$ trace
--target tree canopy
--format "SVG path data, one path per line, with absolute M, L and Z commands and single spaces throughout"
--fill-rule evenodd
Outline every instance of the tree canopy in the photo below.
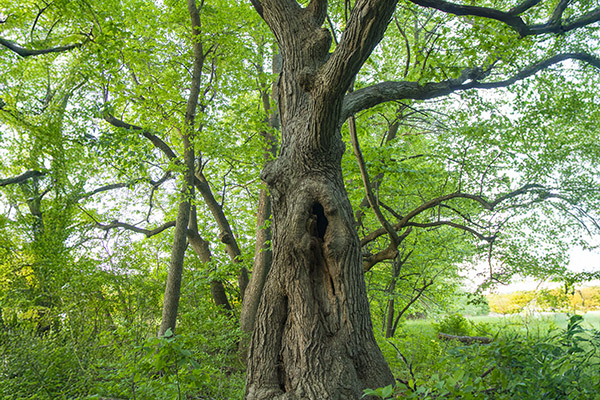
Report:
M 359 398 L 365 388 L 387 385 L 392 378 L 375 343 L 372 328 L 391 338 L 405 316 L 443 306 L 477 272 L 480 289 L 506 283 L 518 276 L 569 280 L 598 278 L 598 269 L 576 276 L 567 271 L 572 246 L 595 249 L 600 228 L 600 146 L 597 141 L 600 111 L 599 5 L 593 1 L 521 1 L 363 0 L 341 2 L 284 0 L 153 2 L 132 0 L 70 1 L 6 0 L 0 8 L 0 222 L 0 323 L 45 317 L 57 326 L 96 313 L 98 329 L 116 329 L 136 316 L 149 331 L 159 329 L 159 337 L 195 328 L 190 307 L 204 307 L 205 313 L 242 327 L 238 353 L 249 356 L 245 398 Z

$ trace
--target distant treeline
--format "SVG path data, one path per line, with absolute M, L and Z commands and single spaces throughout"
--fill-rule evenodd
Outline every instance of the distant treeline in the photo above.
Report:
M 491 312 L 506 314 L 525 312 L 583 312 L 600 310 L 600 286 L 595 286 L 591 287 L 567 287 L 552 289 L 544 289 L 533 291 L 521 291 L 505 294 L 490 294 L 486 296 L 490 307 Z

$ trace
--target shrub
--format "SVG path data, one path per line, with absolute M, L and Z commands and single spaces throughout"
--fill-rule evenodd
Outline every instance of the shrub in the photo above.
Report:
M 598 373 L 600 369 L 600 335 L 597 330 L 589 330 L 582 327 L 583 318 L 579 316 L 571 316 L 566 329 L 555 329 L 545 334 L 537 333 L 518 334 L 514 332 L 498 336 L 492 344 L 463 346 L 449 344 L 447 350 L 439 354 L 436 365 L 410 365 L 410 379 L 401 379 L 393 394 L 389 395 L 389 390 L 368 391 L 369 394 L 385 398 L 420 399 L 449 399 L 532 400 L 548 399 L 557 400 L 600 400 L 600 384 Z
M 449 315 L 445 316 L 442 320 L 437 323 L 432 324 L 438 333 L 443 333 L 451 335 L 463 336 L 467 336 L 471 334 L 473 330 L 472 323 L 459 313 Z

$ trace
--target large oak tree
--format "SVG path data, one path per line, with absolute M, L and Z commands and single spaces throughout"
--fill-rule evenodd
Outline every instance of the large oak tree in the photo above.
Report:
M 364 388 L 393 384 L 394 380 L 374 340 L 364 282 L 359 239 L 355 230 L 352 210 L 344 186 L 340 161 L 345 148 L 341 133 L 341 125 L 357 112 L 387 101 L 406 99 L 428 99 L 467 89 L 505 87 L 566 59 L 575 59 L 600 67 L 600 60 L 584 52 L 571 51 L 552 55 L 506 75 L 494 74 L 496 60 L 482 65 L 469 65 L 456 72 L 454 77 L 435 82 L 405 81 L 384 81 L 352 92 L 353 81 L 385 33 L 397 6 L 397 0 L 358 0 L 351 8 L 341 38 L 332 51 L 332 24 L 325 28 L 329 3 L 325 0 L 313 0 L 304 5 L 292 0 L 253 0 L 253 6 L 274 33 L 282 58 L 282 70 L 277 82 L 279 111 L 281 122 L 281 146 L 278 158 L 266 165 L 260 177 L 268 184 L 273 204 L 273 262 L 264 287 L 249 351 L 246 399 L 339 399 L 359 398 Z M 545 6 L 546 19 L 540 23 L 528 23 L 527 12 L 539 5 L 542 1 L 525 1 L 505 11 L 484 7 L 456 4 L 444 1 L 414 0 L 409 3 L 454 15 L 496 20 L 513 29 L 517 38 L 538 35 L 564 34 L 600 20 L 600 8 L 587 7 L 577 11 L 569 10 L 569 1 L 560 1 L 551 8 Z M 400 243 L 394 228 L 379 211 L 378 217 L 393 246 Z M 370 205 L 378 215 L 377 206 L 371 199 Z M 363 178 L 369 197 L 369 182 Z

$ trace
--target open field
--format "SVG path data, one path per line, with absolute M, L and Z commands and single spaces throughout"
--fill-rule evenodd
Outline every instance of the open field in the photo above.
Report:
M 493 326 L 497 330 L 513 330 L 518 329 L 522 330 L 533 329 L 544 329 L 559 328 L 563 329 L 567 327 L 568 320 L 570 315 L 566 313 L 537 313 L 533 315 L 526 315 L 516 314 L 508 315 L 492 314 L 484 316 L 469 316 L 466 318 L 476 324 L 484 324 Z M 419 331 L 423 333 L 429 333 L 433 334 L 434 329 L 431 325 L 436 320 L 424 319 L 407 321 L 404 328 L 409 331 Z M 600 330 L 600 311 L 594 311 L 582 314 L 584 319 L 582 325 L 584 328 Z
M 378 340 L 399 383 L 395 398 L 434 399 L 453 399 L 458 398 L 512 400 L 536 400 L 544 398 L 555 399 L 600 400 L 599 364 L 600 333 L 600 312 L 590 312 L 583 315 L 583 321 L 564 313 L 549 313 L 542 315 L 493 315 L 464 318 L 456 314 L 445 318 L 407 321 L 395 338 Z M 492 338 L 491 344 L 469 344 L 455 340 L 439 340 L 438 331 L 459 336 L 486 336 Z M 461 332 L 443 331 L 447 328 L 454 328 Z M 537 388 L 535 392 L 530 391 L 532 387 Z

